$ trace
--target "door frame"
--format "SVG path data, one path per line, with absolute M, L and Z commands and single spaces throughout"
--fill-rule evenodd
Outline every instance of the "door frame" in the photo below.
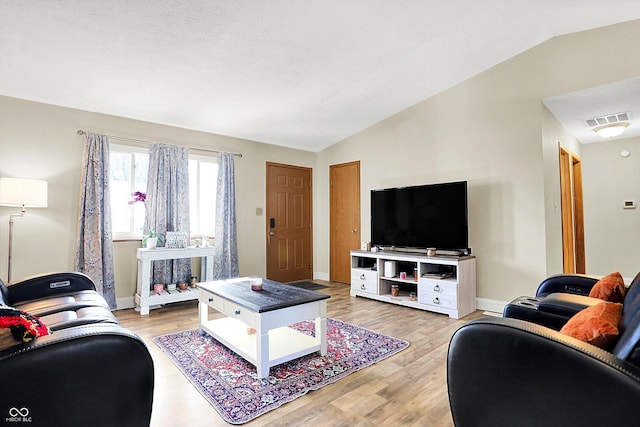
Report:
M 559 162 L 562 232 L 563 273 L 586 273 L 584 234 L 584 214 L 582 184 L 582 169 L 580 157 L 559 143 Z

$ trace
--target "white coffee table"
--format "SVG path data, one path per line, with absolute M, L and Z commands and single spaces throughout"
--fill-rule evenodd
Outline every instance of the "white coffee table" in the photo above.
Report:
M 263 279 L 263 289 L 259 291 L 251 291 L 249 278 L 233 279 L 199 283 L 199 329 L 207 333 L 257 367 L 257 377 L 266 378 L 271 367 L 317 351 L 324 356 L 327 351 L 326 322 L 326 301 L 329 295 L 311 291 Z M 315 337 L 297 331 L 287 326 L 301 321 L 315 319 Z M 228 317 L 209 320 L 209 306 L 224 314 Z M 254 328 L 256 333 L 249 333 L 248 328 Z

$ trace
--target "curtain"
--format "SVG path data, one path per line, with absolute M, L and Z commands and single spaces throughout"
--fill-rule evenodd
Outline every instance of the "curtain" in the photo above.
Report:
M 152 144 L 150 150 L 146 202 L 145 200 L 146 213 L 144 230 L 145 234 L 152 230 L 163 235 L 159 240 L 159 246 L 163 246 L 163 242 L 167 231 L 177 231 L 186 232 L 188 236 L 190 230 L 189 217 L 189 177 L 188 148 L 162 144 Z M 191 275 L 191 259 L 179 259 L 153 262 L 153 283 L 169 284 L 183 281 L 188 282 Z
M 214 279 L 225 279 L 239 276 L 237 247 L 236 224 L 235 191 L 235 172 L 234 155 L 231 153 L 220 153 L 218 164 L 218 170 L 216 200 L 216 210 L 214 242 L 213 273 Z
M 88 132 L 84 152 L 78 213 L 77 240 L 75 267 L 76 271 L 83 272 L 93 279 L 98 292 L 102 294 L 112 310 L 116 308 L 115 284 L 112 240 L 109 178 L 109 141 L 107 136 Z

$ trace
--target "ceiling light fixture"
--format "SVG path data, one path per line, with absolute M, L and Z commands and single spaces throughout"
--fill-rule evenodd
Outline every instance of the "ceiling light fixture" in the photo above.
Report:
M 617 123 L 612 123 L 600 126 L 593 129 L 600 137 L 610 138 L 618 136 L 623 133 L 629 124 L 625 122 L 619 122 Z

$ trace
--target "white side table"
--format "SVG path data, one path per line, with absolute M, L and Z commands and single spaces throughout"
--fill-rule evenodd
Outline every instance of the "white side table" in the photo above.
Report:
M 198 257 L 202 257 L 201 266 L 200 281 L 204 282 L 212 280 L 213 276 L 213 247 L 188 247 L 186 248 L 158 248 L 154 249 L 140 248 L 137 249 L 138 268 L 137 283 L 137 292 L 135 296 L 136 305 L 139 306 L 141 315 L 148 315 L 150 305 L 157 305 L 190 300 L 198 299 L 198 289 L 189 287 L 182 291 L 178 290 L 174 293 L 170 293 L 165 290 L 161 293 L 155 293 L 150 289 L 151 285 L 151 262 L 159 260 L 169 260 Z

